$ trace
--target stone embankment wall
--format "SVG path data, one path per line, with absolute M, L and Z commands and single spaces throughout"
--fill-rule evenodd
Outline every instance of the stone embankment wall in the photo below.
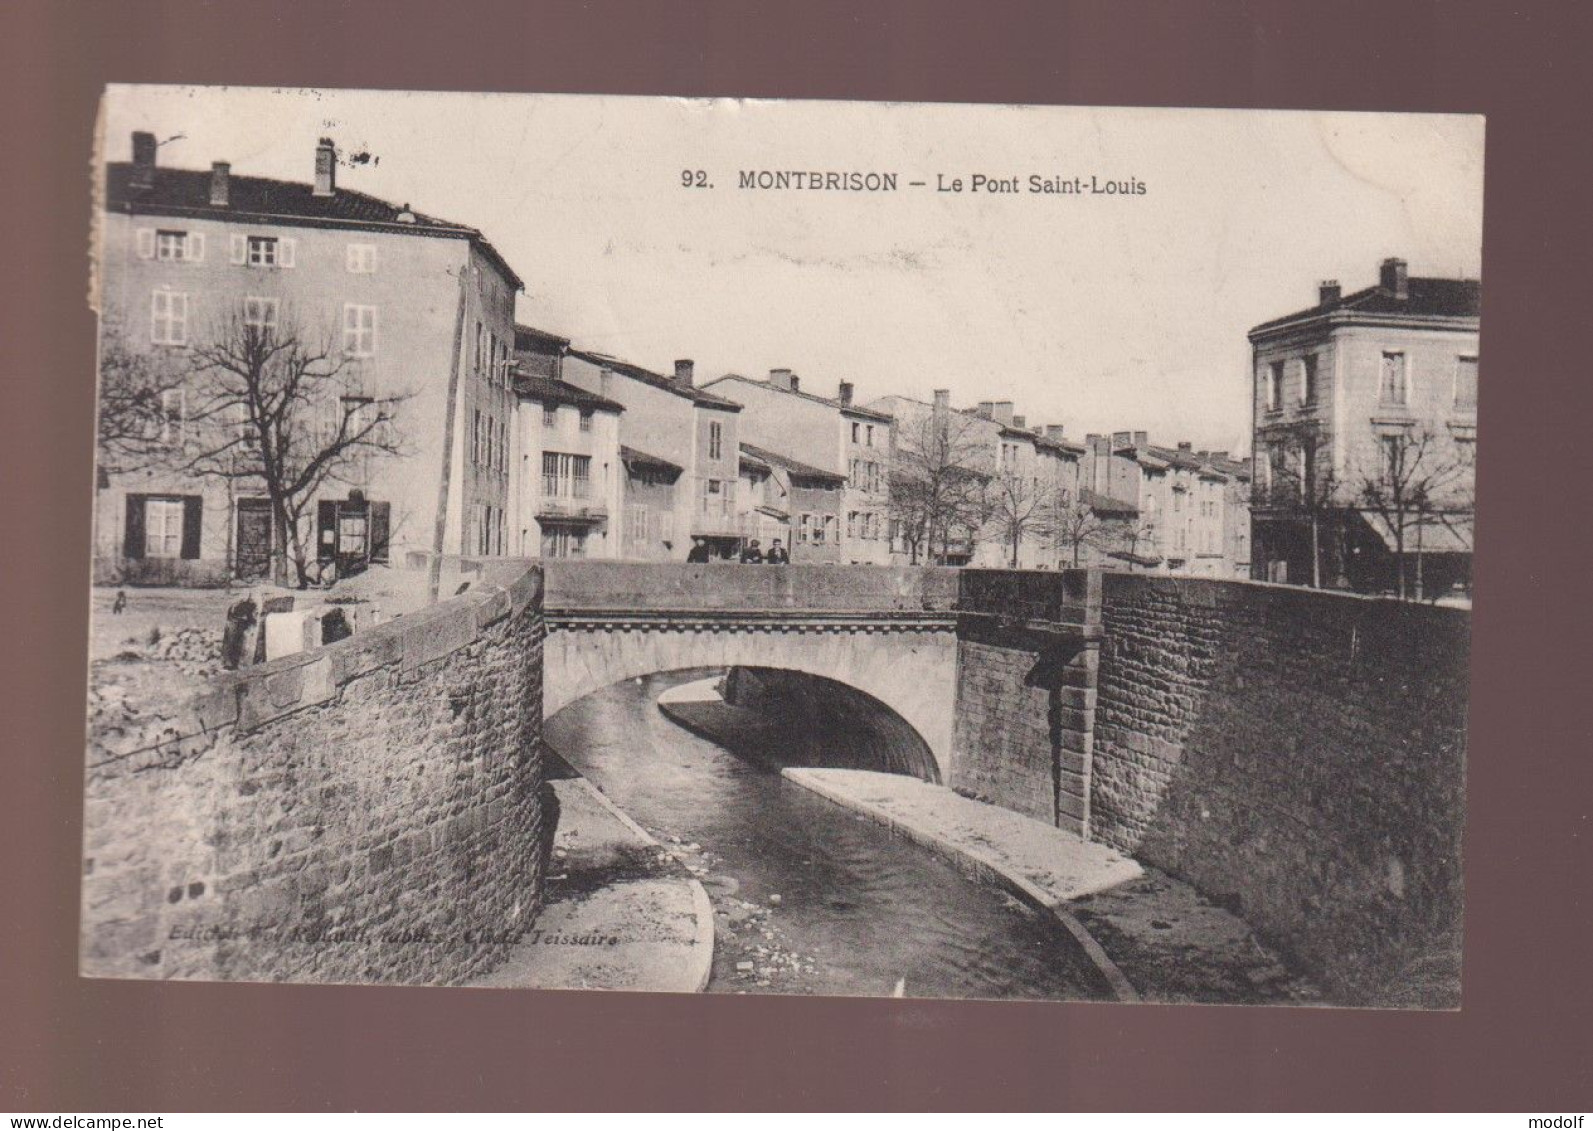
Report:
M 520 564 L 491 571 L 464 594 L 333 644 L 221 678 L 189 705 L 181 721 L 153 742 L 91 739 L 86 777 L 85 846 L 80 969 L 89 976 L 447 984 L 466 980 L 495 966 L 538 911 L 553 815 L 544 807 L 541 733 L 543 620 L 540 570 Z
M 1093 745 L 1092 830 L 1098 838 L 1187 880 L 1292 951 L 1327 982 L 1351 996 L 1422 950 L 1457 938 L 1462 901 L 1461 859 L 1469 670 L 1469 614 L 1464 611 L 1253 583 L 1106 574 L 1102 594 L 1102 639 Z

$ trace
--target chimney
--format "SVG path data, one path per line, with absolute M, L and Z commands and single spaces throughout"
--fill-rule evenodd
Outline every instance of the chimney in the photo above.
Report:
M 157 144 L 154 134 L 146 131 L 135 131 L 132 135 L 132 152 L 133 164 L 131 184 L 136 188 L 152 188 L 154 179 L 154 172 L 157 160 Z
M 938 389 L 933 391 L 933 405 L 936 410 L 945 410 L 949 409 L 949 390 L 943 389 Z
M 1137 431 L 1133 433 L 1133 443 L 1136 448 L 1144 448 L 1148 446 L 1148 433 L 1144 431 Z
M 1406 301 L 1409 297 L 1407 261 L 1397 258 L 1388 258 L 1382 262 L 1380 272 L 1380 286 L 1391 293 L 1396 300 Z
M 1181 452 L 1192 452 L 1192 442 L 1188 441 L 1180 441 L 1177 445 L 1178 450 Z
M 600 372 L 600 395 L 606 398 L 612 399 L 611 391 L 613 378 L 613 371 L 605 366 Z
M 1064 425 L 1058 424 L 1044 425 L 1043 434 L 1045 438 L 1053 440 L 1061 440 L 1064 435 Z
M 229 207 L 230 179 L 230 163 L 217 161 L 213 163 L 209 199 L 210 205 L 214 207 Z
M 335 189 L 336 151 L 331 140 L 323 137 L 318 142 L 315 153 L 315 171 L 313 195 L 317 197 L 328 197 L 334 195 Z
M 1012 415 L 1010 419 L 1011 426 L 1019 430 L 1027 430 L 1025 415 Z
M 1323 280 L 1319 285 L 1319 305 L 1325 307 L 1336 303 L 1340 300 L 1342 293 L 1338 280 Z
M 768 383 L 773 387 L 785 391 L 794 391 L 797 386 L 797 381 L 791 370 L 787 368 L 774 368 L 769 371 Z
M 684 387 L 690 387 L 694 385 L 694 361 L 690 359 L 682 359 L 674 361 L 674 373 L 676 383 Z
M 1007 401 L 1005 402 L 995 402 L 994 409 L 994 418 L 997 422 L 1009 425 L 1013 423 L 1013 416 L 1014 402 Z
M 995 417 L 995 402 L 984 401 L 977 404 L 976 412 L 978 416 L 988 420 L 993 420 Z
M 852 405 L 854 396 L 854 388 L 853 383 L 846 381 L 840 381 L 838 387 L 837 399 L 844 405 Z

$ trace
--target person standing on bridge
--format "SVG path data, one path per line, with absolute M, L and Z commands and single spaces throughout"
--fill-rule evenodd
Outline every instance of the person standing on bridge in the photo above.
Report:
M 788 551 L 783 547 L 781 539 L 775 537 L 764 560 L 766 564 L 789 564 L 790 559 Z
M 765 559 L 760 547 L 760 541 L 752 538 L 741 551 L 740 560 L 742 564 L 761 564 Z
M 701 538 L 693 536 L 692 545 L 685 560 L 689 563 L 704 564 L 710 561 L 710 552 L 707 543 Z

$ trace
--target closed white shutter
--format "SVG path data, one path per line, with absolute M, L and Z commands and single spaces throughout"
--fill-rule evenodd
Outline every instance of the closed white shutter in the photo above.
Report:
M 205 235 L 201 233 L 190 233 L 187 237 L 187 245 L 185 251 L 185 258 L 195 261 L 203 261 L 205 251 Z
M 153 257 L 155 248 L 155 233 L 153 229 L 144 228 L 136 230 L 136 252 L 139 258 L 149 259 Z
M 238 265 L 246 265 L 247 255 L 247 237 L 242 234 L 232 234 L 230 238 L 230 255 L 231 263 Z
M 279 248 L 279 266 L 286 268 L 291 268 L 295 266 L 296 254 L 296 239 L 280 239 Z

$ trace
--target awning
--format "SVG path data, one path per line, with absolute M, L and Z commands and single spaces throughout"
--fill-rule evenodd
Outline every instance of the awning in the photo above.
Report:
M 1407 515 L 1404 519 L 1404 550 L 1405 554 L 1426 553 L 1471 553 L 1474 544 L 1473 515 L 1428 514 L 1423 516 Z M 1398 544 L 1392 520 L 1378 511 L 1362 510 L 1361 515 L 1390 551 L 1394 551 Z

